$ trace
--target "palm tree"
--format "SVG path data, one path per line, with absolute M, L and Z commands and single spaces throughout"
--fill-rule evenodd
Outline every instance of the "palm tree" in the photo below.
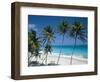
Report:
M 63 20 L 58 27 L 58 32 L 59 30 L 60 35 L 62 35 L 62 40 L 61 45 L 63 46 L 65 35 L 67 33 L 68 29 L 68 25 L 67 21 Z M 61 47 L 58 58 L 57 63 L 58 65 L 62 51 L 62 47 Z
M 78 39 L 84 42 L 84 40 L 85 42 L 87 37 L 86 32 L 86 28 L 79 22 L 73 22 L 75 23 L 71 26 L 70 35 L 73 39 L 74 37 L 74 44 L 72 53 L 71 57 L 70 64 L 72 64 L 72 60 L 75 49 L 77 40 Z
M 49 51 L 51 54 L 52 46 L 51 48 L 51 43 L 54 39 L 54 32 L 50 25 L 49 25 L 47 26 L 43 29 L 43 35 L 42 33 L 43 37 L 43 41 L 44 49 L 44 54 L 46 54 L 45 61 L 46 65 L 47 63 L 47 59 Z M 43 61 L 44 61 L 44 60 L 43 59 Z
M 44 27 L 42 34 L 44 36 L 42 37 L 44 42 L 43 41 L 44 45 L 46 43 L 51 43 L 52 40 L 53 42 L 55 37 L 54 36 L 54 31 L 49 24 L 48 26 Z
M 45 61 L 46 65 L 47 63 L 48 57 L 48 53 L 50 53 L 51 55 L 52 49 L 52 48 L 50 44 L 46 44 L 45 48 L 44 49 L 44 53 L 46 54 Z
M 36 37 L 36 31 L 32 30 L 31 32 L 28 32 L 28 51 L 31 52 L 31 53 L 30 57 L 28 54 L 28 61 L 30 66 L 31 61 L 30 63 L 30 59 L 34 57 L 34 55 L 36 59 L 36 63 L 39 56 L 40 58 L 40 52 L 39 54 L 40 48 L 40 43 L 39 38 Z
M 28 34 L 28 52 L 30 52 L 30 54 L 28 54 L 28 65 L 30 65 L 31 61 L 30 62 L 31 58 L 33 58 L 34 57 L 33 52 L 34 52 L 34 48 L 33 45 L 34 41 L 33 41 L 36 36 L 36 32 L 34 31 L 29 31 Z
M 36 36 L 36 32 L 34 31 L 30 31 L 32 32 L 28 32 L 28 51 L 32 53 L 33 53 L 33 51 L 32 47 L 33 41 Z

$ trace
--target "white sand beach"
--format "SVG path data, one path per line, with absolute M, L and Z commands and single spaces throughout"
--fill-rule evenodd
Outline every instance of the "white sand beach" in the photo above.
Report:
M 88 63 L 87 60 L 83 59 L 84 58 L 73 57 L 72 62 L 72 64 L 75 64 L 73 65 L 78 64 L 87 64 Z M 60 65 L 70 65 L 70 61 L 71 57 L 69 56 L 63 57 L 65 56 L 61 56 L 59 62 Z M 48 58 L 47 62 L 50 63 L 56 63 L 58 58 L 58 56 L 49 55 Z
M 88 63 L 88 59 L 83 58 L 81 57 L 77 57 L 73 55 L 72 61 L 72 65 L 78 65 L 79 63 L 79 65 L 83 64 L 87 64 Z M 71 56 L 61 55 L 60 57 L 59 64 L 62 65 L 70 65 L 70 62 Z M 52 55 L 49 54 L 47 58 L 47 64 L 51 63 L 56 64 L 58 59 L 58 57 L 57 53 L 52 53 Z M 45 55 L 42 55 L 41 60 L 39 57 L 38 60 L 41 64 L 42 62 L 45 63 L 45 61 L 43 62 L 44 57 L 45 59 Z M 35 60 L 35 58 L 32 58 L 32 60 Z

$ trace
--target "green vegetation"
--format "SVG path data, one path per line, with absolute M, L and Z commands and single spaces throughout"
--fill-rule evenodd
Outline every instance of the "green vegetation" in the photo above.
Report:
M 77 39 L 79 39 L 84 42 L 84 40 L 85 42 L 87 37 L 86 36 L 86 32 L 84 27 L 80 22 L 76 22 L 71 26 L 70 31 L 70 37 L 74 38 L 74 45 L 72 53 L 71 58 L 70 64 L 72 64 L 72 59 L 76 45 Z
M 70 64 L 72 64 L 73 55 L 75 50 L 76 42 L 77 44 L 77 39 L 78 39 L 84 42 L 85 40 L 86 42 L 86 28 L 84 28 L 84 26 L 79 22 L 74 21 L 76 22 L 72 25 L 69 25 L 66 20 L 62 20 L 64 21 L 61 21 L 57 27 L 57 30 L 56 31 L 52 28 L 50 27 L 52 26 L 48 25 L 45 27 L 44 28 L 40 36 L 38 37 L 37 38 L 37 34 L 35 30 L 34 29 L 28 32 L 28 53 L 31 53 L 29 54 L 28 55 L 28 66 L 32 65 L 33 66 L 39 66 L 50 65 L 47 63 L 48 59 L 48 53 L 52 54 L 52 49 L 51 44 L 53 40 L 54 42 L 55 37 L 56 39 L 55 34 L 56 32 L 61 35 L 62 37 L 61 43 L 59 43 L 63 46 L 64 39 L 68 37 L 67 35 L 66 37 L 67 33 L 69 36 L 70 37 L 74 38 L 74 44 L 72 53 L 70 61 Z M 58 59 L 56 64 L 58 65 L 60 60 L 60 57 L 62 53 L 62 47 L 59 53 Z M 43 55 L 46 57 L 42 58 L 40 58 L 42 57 L 40 51 L 43 51 Z M 39 58 L 40 60 L 42 59 L 42 62 L 41 64 L 38 60 Z M 31 61 L 34 56 L 35 58 L 35 60 L 33 61 Z
M 46 55 L 45 60 L 45 64 L 47 64 L 47 60 L 48 54 L 49 52 L 51 55 L 52 52 L 51 41 L 54 40 L 54 33 L 51 27 L 52 26 L 48 26 L 43 29 L 43 33 L 42 36 L 43 34 L 44 46 L 44 55 Z
M 62 35 L 62 39 L 61 44 L 63 46 L 64 39 L 65 37 L 66 32 L 67 34 L 68 29 L 68 25 L 67 21 L 64 20 L 59 24 L 58 29 L 58 33 Z M 58 57 L 57 64 L 59 63 L 59 62 L 62 50 L 62 47 L 61 49 Z
M 28 32 L 28 50 L 31 54 L 32 55 L 28 55 L 28 66 L 32 63 L 30 62 L 31 58 L 33 58 L 35 55 L 36 59 L 36 63 L 39 56 L 40 58 L 40 52 L 39 54 L 40 48 L 40 43 L 39 38 L 36 37 L 36 32 L 32 30 L 31 32 Z

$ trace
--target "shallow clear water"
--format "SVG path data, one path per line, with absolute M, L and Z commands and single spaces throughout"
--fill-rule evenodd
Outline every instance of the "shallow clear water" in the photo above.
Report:
M 59 53 L 61 48 L 62 48 L 62 54 L 65 55 L 69 56 L 72 55 L 73 47 L 73 45 L 63 45 L 65 46 L 57 45 L 53 45 L 52 48 L 53 52 L 52 50 L 53 53 Z M 78 57 L 88 58 L 88 49 L 87 45 L 76 45 L 74 52 L 74 56 L 80 56 Z M 60 54 L 58 54 L 58 55 L 59 55 Z

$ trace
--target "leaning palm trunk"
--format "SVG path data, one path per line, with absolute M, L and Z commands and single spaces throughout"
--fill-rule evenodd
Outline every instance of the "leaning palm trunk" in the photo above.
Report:
M 30 64 L 30 58 L 28 53 L 28 67 Z
M 47 64 L 48 57 L 48 53 L 47 52 L 45 60 L 45 64 Z
M 48 54 L 47 54 L 43 60 L 42 63 L 43 64 L 45 60 L 45 64 L 47 64 Z
M 45 56 L 42 60 L 42 64 L 44 64 L 44 62 L 46 59 L 45 52 L 44 55 Z
M 46 59 L 45 57 L 42 61 L 42 64 L 44 64 L 44 60 Z
M 30 53 L 31 55 L 30 57 L 28 53 L 28 66 L 30 66 L 31 62 L 31 58 L 33 57 L 32 53 Z
M 28 54 L 28 65 L 29 67 L 31 63 L 31 59 L 35 56 L 33 54 L 32 56 L 32 52 L 30 57 Z
M 61 46 L 60 52 L 58 58 L 57 63 L 58 65 L 61 55 L 62 51 L 62 47 Z M 62 43 L 61 43 L 63 47 L 64 38 L 64 34 L 62 38 Z
M 36 57 L 36 62 L 38 62 L 38 57 Z
M 75 41 L 72 53 L 70 61 L 71 66 L 72 65 L 72 61 L 75 49 L 76 45 L 76 39 L 75 37 Z

